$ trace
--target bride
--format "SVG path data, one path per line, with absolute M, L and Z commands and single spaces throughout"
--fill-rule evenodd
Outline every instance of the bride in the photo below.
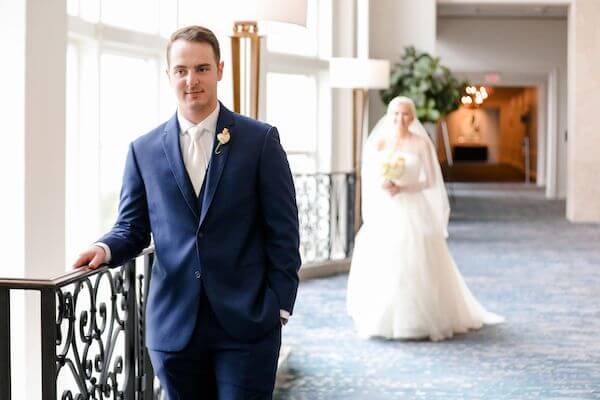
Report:
M 435 341 L 451 338 L 453 334 L 481 328 L 483 324 L 502 323 L 503 318 L 485 310 L 469 291 L 450 254 L 446 242 L 449 204 L 435 150 L 423 126 L 416 117 L 416 109 L 411 99 L 397 96 L 389 104 L 387 113 L 378 123 L 366 143 L 363 155 L 362 190 L 363 225 L 356 237 L 348 283 L 347 308 L 360 335 L 364 337 L 377 336 L 392 339 L 428 338 Z

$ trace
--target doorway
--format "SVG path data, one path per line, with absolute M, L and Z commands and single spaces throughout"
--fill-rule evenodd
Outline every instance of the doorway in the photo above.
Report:
M 537 179 L 538 153 L 538 91 L 536 87 L 519 86 L 509 87 L 486 87 L 489 96 L 479 107 L 463 106 L 446 117 L 448 131 L 449 149 L 452 153 L 453 163 L 443 162 L 444 177 L 449 182 L 516 182 L 535 183 Z M 448 160 L 444 152 L 444 146 L 439 146 L 440 159 Z

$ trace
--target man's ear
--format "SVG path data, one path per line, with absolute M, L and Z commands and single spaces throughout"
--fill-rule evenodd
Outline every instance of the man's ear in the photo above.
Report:
M 217 68 L 218 70 L 218 81 L 221 81 L 223 75 L 224 63 L 225 62 L 221 61 L 218 64 Z

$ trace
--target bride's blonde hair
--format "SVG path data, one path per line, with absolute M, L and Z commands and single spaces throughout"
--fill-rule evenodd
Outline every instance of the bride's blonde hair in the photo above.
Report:
M 404 96 L 398 96 L 394 98 L 393 98 L 388 105 L 387 112 L 388 114 L 392 114 L 398 107 L 399 105 L 403 104 L 407 104 L 410 106 L 412 114 L 414 119 L 417 119 L 417 114 L 416 107 L 413 100 L 411 98 Z

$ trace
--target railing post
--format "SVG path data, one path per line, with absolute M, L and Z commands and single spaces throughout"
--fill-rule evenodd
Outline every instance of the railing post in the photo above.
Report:
M 151 280 L 152 265 L 154 260 L 154 252 L 144 257 L 144 276 L 143 285 L 140 289 L 140 316 L 139 327 L 140 350 L 139 354 L 140 369 L 144 375 L 141 376 L 142 384 L 142 399 L 147 400 L 154 400 L 154 373 L 150 358 L 145 343 L 145 339 L 146 323 L 145 319 L 146 313 L 146 308 Z
M 346 257 L 349 257 L 351 255 L 354 243 L 355 229 L 355 220 L 356 216 L 354 211 L 355 209 L 355 193 L 356 189 L 355 182 L 355 177 L 354 173 L 349 173 L 346 175 L 347 189 L 347 214 L 346 237 Z
M 334 214 L 334 185 L 333 174 L 326 174 L 329 187 L 328 193 L 329 197 L 328 201 L 329 205 L 328 215 L 329 217 L 329 222 L 328 227 L 329 231 L 327 236 L 328 240 L 328 252 L 327 259 L 330 260 L 332 259 L 334 241 L 333 241 L 332 237 L 334 229 L 332 222 L 332 217 Z
M 54 288 L 45 288 L 40 290 L 41 310 L 41 327 L 42 385 L 42 400 L 56 400 L 57 396 L 57 382 L 56 347 L 56 334 L 57 330 L 56 321 L 56 296 Z
M 0 287 L 0 399 L 7 400 L 11 400 L 11 359 L 10 326 L 10 288 Z
M 125 399 L 136 400 L 136 351 L 138 339 L 137 336 L 137 314 L 136 283 L 135 274 L 136 276 L 136 266 L 135 259 L 126 263 L 124 267 L 124 280 L 126 284 L 125 289 L 127 309 L 126 319 L 125 340 L 125 369 L 130 372 L 125 383 L 124 392 Z

